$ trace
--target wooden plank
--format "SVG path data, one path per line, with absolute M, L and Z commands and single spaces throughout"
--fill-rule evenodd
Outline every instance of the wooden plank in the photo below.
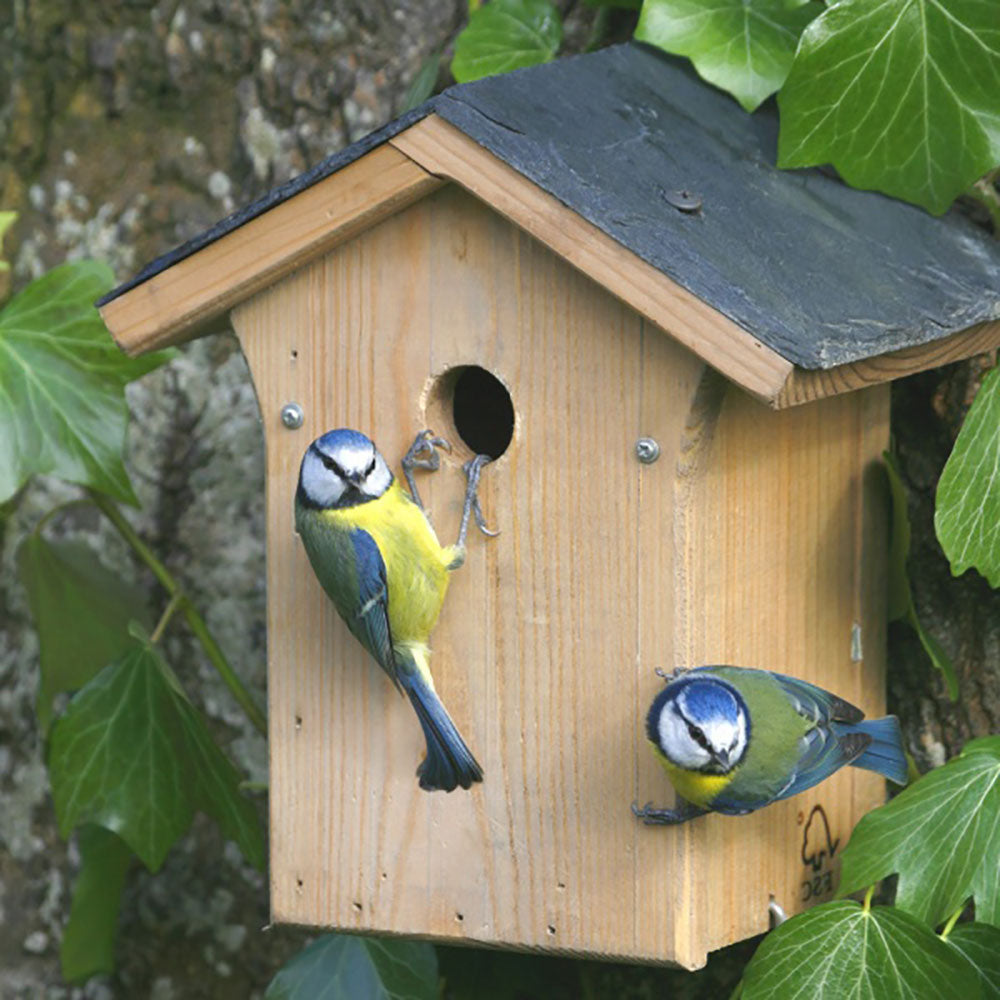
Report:
M 877 799 L 878 780 L 846 774 L 806 797 L 747 818 L 711 817 L 672 831 L 637 825 L 628 803 L 667 797 L 668 785 L 644 743 L 642 718 L 659 684 L 653 667 L 724 661 L 779 668 L 820 682 L 877 711 L 883 652 L 877 626 L 862 668 L 847 653 L 852 616 L 871 614 L 858 588 L 877 593 L 860 539 L 875 537 L 885 509 L 861 503 L 860 475 L 887 440 L 884 386 L 783 414 L 762 408 L 573 267 L 458 187 L 449 186 L 369 229 L 239 306 L 232 318 L 254 376 L 266 435 L 272 908 L 274 920 L 697 967 L 711 949 L 765 929 L 769 893 L 793 913 L 803 877 L 798 809 L 821 802 L 842 845 L 860 804 Z M 503 531 L 494 541 L 472 533 L 468 563 L 455 577 L 433 643 L 436 686 L 487 773 L 482 787 L 449 795 L 420 793 L 413 775 L 423 744 L 411 710 L 357 646 L 316 583 L 293 529 L 292 500 L 301 453 L 314 435 L 340 424 L 368 430 L 393 460 L 433 415 L 436 430 L 456 434 L 435 400 L 434 382 L 447 368 L 480 363 L 510 387 L 518 420 L 508 453 L 486 470 L 481 494 L 488 519 Z M 442 539 L 454 537 L 462 491 L 461 452 L 420 484 Z M 640 466 L 633 451 L 640 435 L 655 436 L 664 450 L 657 464 Z M 306 425 L 294 433 L 280 425 L 280 409 L 290 399 L 303 405 Z
M 879 386 L 791 411 L 768 411 L 712 374 L 701 386 L 691 410 L 674 486 L 674 665 L 717 663 L 764 667 L 807 679 L 835 691 L 876 716 L 884 711 L 885 628 L 884 587 L 886 508 L 877 465 L 888 440 L 888 386 Z M 695 937 L 708 951 L 767 930 L 770 897 L 790 914 L 831 897 L 837 883 L 839 855 L 856 820 L 885 797 L 884 781 L 868 773 L 848 768 L 817 788 L 744 818 L 708 817 L 685 830 L 691 871 L 701 877 L 691 893 L 689 916 Z M 862 626 L 864 661 L 851 659 L 852 623 Z M 638 800 L 664 799 L 662 780 L 639 788 Z M 832 860 L 818 853 L 826 843 L 824 821 L 814 807 L 821 809 L 837 847 Z M 645 681 L 646 698 L 652 699 L 659 682 L 651 677 Z M 817 860 L 817 869 L 803 861 L 803 853 Z
M 460 184 L 624 301 L 750 393 L 769 402 L 779 393 L 793 365 L 654 267 L 645 262 L 438 116 L 430 115 L 389 141 L 430 172 Z
M 232 317 L 256 380 L 265 426 L 268 460 L 269 678 L 272 772 L 272 903 L 275 920 L 648 959 L 664 958 L 664 944 L 635 921 L 641 885 L 634 880 L 634 829 L 622 776 L 608 765 L 634 760 L 636 629 L 622 626 L 624 610 L 635 606 L 635 532 L 638 468 L 633 452 L 639 406 L 632 391 L 640 370 L 639 317 L 534 241 L 457 188 L 449 188 L 382 223 L 242 306 Z M 519 418 L 514 446 L 484 477 L 483 503 L 503 542 L 473 536 L 467 565 L 456 576 L 433 642 L 436 685 L 487 772 L 485 784 L 470 793 L 428 795 L 418 790 L 413 772 L 423 748 L 411 711 L 360 652 L 316 584 L 292 531 L 291 503 L 300 453 L 313 435 L 339 423 L 371 429 L 388 455 L 398 456 L 424 419 L 428 380 L 448 367 L 474 361 L 500 374 L 511 390 Z M 463 482 L 453 459 L 421 486 L 443 539 L 453 537 Z M 580 530 L 607 513 L 605 490 L 568 489 L 592 456 L 601 456 L 600 480 L 614 487 L 614 511 L 629 524 L 608 567 L 605 532 Z M 277 413 L 289 398 L 303 405 L 307 424 L 296 434 L 282 428 Z M 622 715 L 605 707 L 618 704 L 623 669 L 633 692 Z
M 850 392 L 863 387 L 889 381 L 1000 348 L 1000 321 L 980 324 L 937 341 L 908 348 L 826 370 L 809 370 L 794 368 L 772 403 L 777 408 L 793 406 L 819 398 Z
M 226 325 L 229 310 L 253 294 L 369 226 L 437 188 L 442 183 L 388 145 L 383 145 L 357 160 L 104 305 L 100 313 L 120 348 L 133 355 L 176 343 Z

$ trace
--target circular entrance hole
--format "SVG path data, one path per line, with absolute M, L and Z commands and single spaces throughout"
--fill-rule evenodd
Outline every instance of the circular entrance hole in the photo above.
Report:
M 467 365 L 449 369 L 437 378 L 432 388 L 427 408 L 427 424 L 447 437 L 455 437 L 453 445 L 463 444 L 471 454 L 486 454 L 496 460 L 506 451 L 513 437 L 515 418 L 513 403 L 509 392 L 502 382 L 489 371 L 479 366 Z

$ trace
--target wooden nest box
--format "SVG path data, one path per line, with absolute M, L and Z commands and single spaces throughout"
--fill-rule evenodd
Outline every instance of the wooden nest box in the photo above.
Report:
M 671 802 L 671 788 L 645 743 L 643 716 L 661 682 L 653 668 L 720 663 L 766 667 L 814 681 L 877 715 L 884 710 L 887 511 L 878 463 L 889 441 L 889 380 L 1000 345 L 1000 262 L 995 244 L 961 216 L 934 220 L 919 209 L 847 187 L 822 171 L 776 171 L 774 115 L 749 115 L 670 59 L 630 45 L 453 88 L 270 194 L 154 264 L 101 303 L 105 321 L 123 348 L 134 354 L 232 325 L 250 362 L 266 437 L 271 893 L 274 921 L 700 967 L 709 951 L 767 929 L 772 898 L 789 914 L 833 895 L 839 853 L 860 815 L 884 801 L 883 780 L 850 767 L 809 792 L 746 817 L 709 816 L 676 828 L 645 828 L 630 813 L 632 800 Z M 458 465 L 476 449 L 497 455 L 482 478 L 483 509 L 499 538 L 471 534 L 468 562 L 454 577 L 433 642 L 436 686 L 486 773 L 472 792 L 424 794 L 413 776 L 424 746 L 410 708 L 347 631 L 315 579 L 292 526 L 299 459 L 312 438 L 339 425 L 366 431 L 395 466 L 418 429 L 431 427 L 456 445 L 440 471 L 418 479 L 441 539 L 454 539 L 464 481 Z M 300 405 L 305 422 L 291 430 L 281 419 L 287 403 Z M 640 461 L 636 444 L 645 437 L 659 445 L 656 461 Z

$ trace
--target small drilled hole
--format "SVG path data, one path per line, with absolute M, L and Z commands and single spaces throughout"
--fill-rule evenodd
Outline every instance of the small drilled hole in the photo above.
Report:
M 552 925 L 547 925 L 547 933 L 550 935 L 556 935 L 556 928 Z
M 359 901 L 354 901 L 352 905 L 356 912 L 361 913 L 363 909 L 362 905 Z
M 290 356 L 292 361 L 296 361 L 298 357 L 298 353 L 297 349 L 291 349 Z
M 464 915 L 460 912 L 456 912 L 455 917 L 456 921 L 459 922 L 463 922 L 464 920 Z
M 443 373 L 434 384 L 428 406 L 427 423 L 436 430 L 446 429 L 445 436 L 453 432 L 461 444 L 473 454 L 487 454 L 496 460 L 508 449 L 513 436 L 515 420 L 514 406 L 509 392 L 500 379 L 484 368 L 473 365 L 455 367 Z

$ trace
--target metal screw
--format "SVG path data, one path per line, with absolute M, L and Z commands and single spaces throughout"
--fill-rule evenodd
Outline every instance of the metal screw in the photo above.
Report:
M 660 454 L 660 446 L 656 440 L 648 437 L 643 437 L 636 442 L 635 449 L 636 456 L 641 463 L 646 464 L 651 464 L 657 460 Z
M 300 428 L 303 424 L 304 420 L 304 414 L 301 406 L 297 403 L 293 402 L 289 402 L 283 406 L 280 415 L 282 423 L 285 427 L 292 430 Z
M 677 191 L 662 192 L 664 199 L 671 205 L 680 211 L 687 214 L 699 212 L 702 207 L 702 199 L 696 194 L 687 190 L 679 190 Z

